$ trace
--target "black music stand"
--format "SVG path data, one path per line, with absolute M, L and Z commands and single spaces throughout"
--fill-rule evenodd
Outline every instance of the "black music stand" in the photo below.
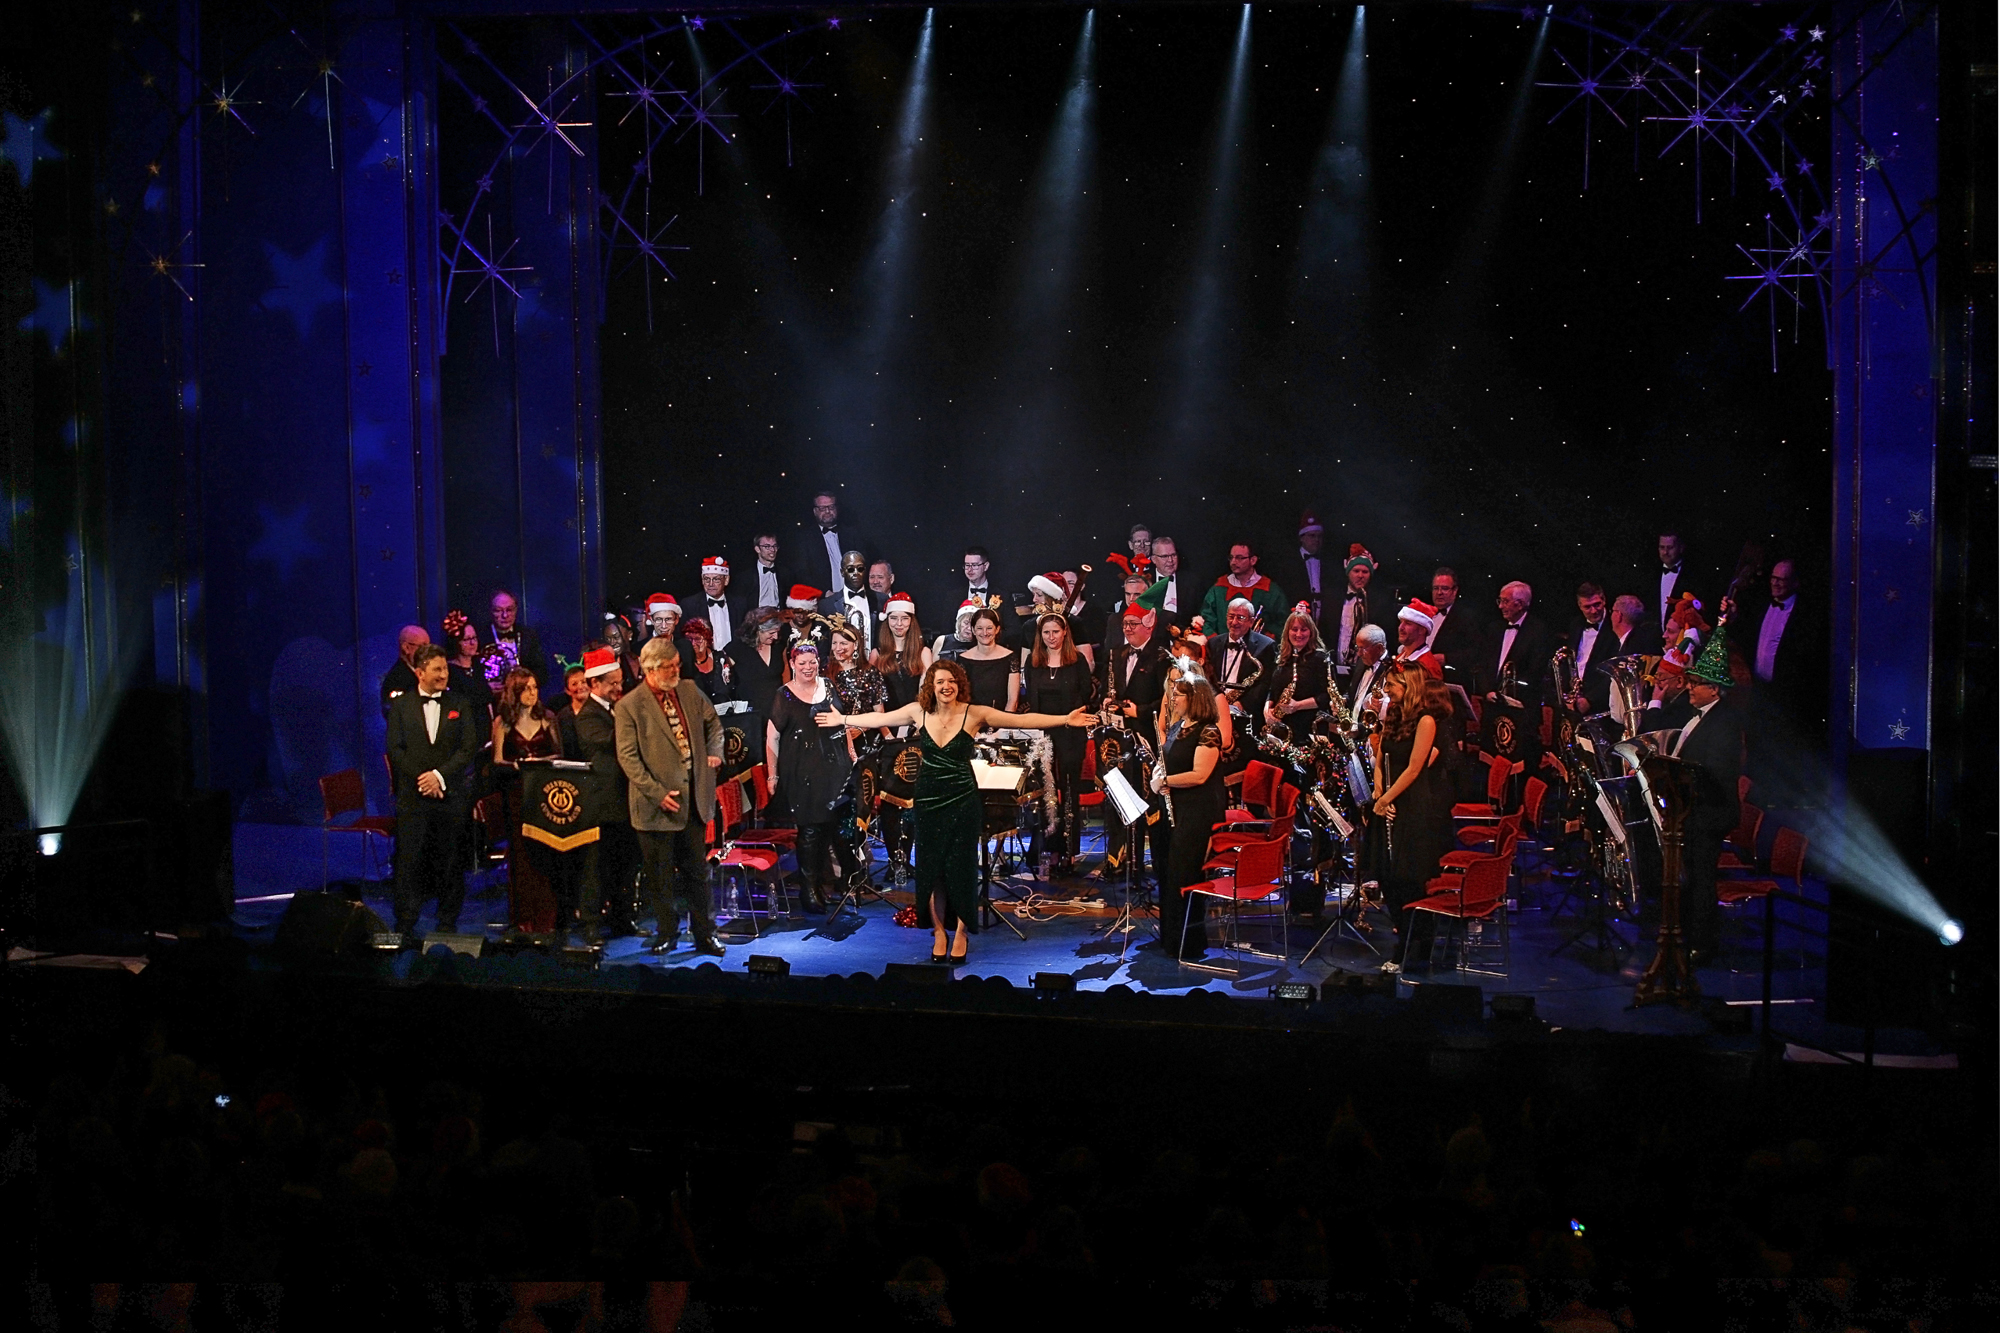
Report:
M 1144 856 L 1144 845 L 1135 827 L 1150 813 L 1151 805 L 1133 786 L 1122 770 L 1114 768 L 1103 778 L 1103 786 L 1112 810 L 1122 822 L 1127 832 L 1125 891 L 1123 904 L 1118 914 L 1098 934 L 1107 935 L 1115 931 L 1120 934 L 1120 958 L 1122 962 L 1129 944 L 1129 935 L 1136 927 L 1135 903 L 1138 893 L 1139 865 Z
M 994 879 L 992 844 L 996 837 L 1005 838 L 1005 833 L 991 834 L 982 827 L 980 839 L 980 851 L 981 871 L 977 906 L 982 928 L 996 922 L 1005 925 L 1019 939 L 1025 941 L 1025 934 L 1016 922 L 999 913 L 992 904 L 991 892 Z

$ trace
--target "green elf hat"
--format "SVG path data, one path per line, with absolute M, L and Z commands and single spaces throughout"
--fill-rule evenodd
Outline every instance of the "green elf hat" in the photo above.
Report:
M 1687 680 L 1701 682 L 1726 690 L 1735 684 L 1729 669 L 1729 658 L 1724 627 L 1719 625 L 1703 647 L 1696 661 L 1685 673 Z
M 1164 609 L 1164 603 L 1170 584 L 1170 579 L 1162 578 L 1152 584 L 1138 597 L 1133 601 L 1134 605 L 1156 613 Z

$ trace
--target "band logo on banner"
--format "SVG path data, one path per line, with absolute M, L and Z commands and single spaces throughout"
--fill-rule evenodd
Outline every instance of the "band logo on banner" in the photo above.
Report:
M 522 835 L 560 852 L 569 852 L 598 841 L 601 835 L 596 819 L 588 813 L 598 806 L 589 787 L 598 776 L 586 771 L 545 769 L 530 768 L 523 775 Z

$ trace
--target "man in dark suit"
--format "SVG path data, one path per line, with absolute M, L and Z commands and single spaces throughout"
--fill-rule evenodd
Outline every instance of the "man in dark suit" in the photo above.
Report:
M 1368 589 L 1377 565 L 1374 558 L 1360 543 L 1351 543 L 1343 568 L 1345 586 L 1338 594 L 1328 597 L 1322 628 L 1325 642 L 1334 664 L 1337 681 L 1344 685 L 1348 681 L 1356 654 L 1355 635 L 1362 626 L 1369 624 L 1383 625 L 1383 618 L 1370 609 Z
M 543 695 L 549 694 L 549 664 L 535 630 L 521 622 L 518 603 L 511 593 L 503 589 L 495 591 L 490 602 L 489 644 L 512 644 L 518 665 L 530 671 Z
M 1657 609 L 1653 619 L 1655 627 L 1663 630 L 1675 600 L 1683 593 L 1693 593 L 1704 607 L 1712 611 L 1712 581 L 1688 559 L 1684 537 L 1676 527 L 1663 527 L 1657 539 L 1657 563 L 1645 567 L 1633 582 L 1641 597 Z
M 1167 584 L 1157 600 L 1155 636 L 1165 641 L 1169 630 L 1186 626 L 1199 609 L 1202 592 L 1180 578 L 1183 559 L 1177 540 L 1170 536 L 1152 536 L 1149 546 L 1152 580 Z M 1215 633 L 1218 627 L 1210 626 L 1206 632 Z M 1276 627 L 1267 625 L 1265 633 Z
M 714 649 L 720 653 L 739 634 L 748 610 L 741 599 L 728 595 L 731 578 L 729 563 L 722 556 L 703 558 L 700 568 L 700 592 L 680 600 L 687 619 L 702 619 L 710 626 Z
M 784 589 L 792 580 L 778 568 L 780 545 L 775 533 L 761 533 L 756 535 L 753 543 L 755 558 L 751 567 L 749 593 L 753 607 L 778 607 L 782 605 Z
M 829 491 L 820 491 L 813 498 L 811 523 L 801 525 L 795 560 L 794 576 L 800 581 L 823 588 L 840 588 L 842 560 L 845 552 L 852 550 L 868 551 L 869 545 L 854 524 L 842 522 L 836 497 Z
M 1120 622 L 1125 642 L 1112 649 L 1098 670 L 1099 698 L 1107 698 L 1106 690 L 1115 690 L 1119 711 L 1127 719 L 1126 726 L 1143 737 L 1158 753 L 1157 712 L 1165 687 L 1168 662 L 1160 640 L 1155 635 L 1159 615 L 1153 608 L 1136 603 L 1123 609 Z M 1137 851 L 1142 853 L 1150 830 L 1155 875 L 1165 873 L 1167 821 L 1163 815 L 1154 826 L 1141 821 L 1136 827 L 1140 841 Z M 1101 878 L 1123 859 L 1127 833 L 1114 814 L 1106 818 L 1107 865 L 1099 872 Z M 1135 781 L 1135 785 L 1142 793 L 1147 789 Z
M 449 666 L 443 647 L 427 643 L 414 649 L 411 663 L 418 687 L 393 701 L 388 717 L 387 750 L 397 802 L 397 870 L 393 929 L 408 938 L 415 932 L 424 899 L 437 898 L 437 929 L 444 933 L 456 932 L 465 888 L 457 854 L 471 807 L 471 768 L 483 742 L 483 712 L 475 714 L 473 702 L 448 690 Z
M 1802 745 L 1811 750 L 1825 734 L 1827 699 L 1827 631 L 1822 607 L 1801 595 L 1794 561 L 1786 557 L 1773 563 L 1768 579 L 1768 600 L 1741 616 L 1748 629 L 1742 646 L 1753 676 L 1749 734 L 1752 770 L 1769 798 L 1783 800 L 1800 795 L 1789 789 L 1798 765 L 1782 761 L 1785 748 Z
M 1732 685 L 1724 631 L 1718 627 L 1693 666 L 1685 672 L 1686 694 L 1670 703 L 1663 702 L 1673 686 L 1665 680 L 1655 689 L 1654 701 L 1661 704 L 1657 726 L 1680 728 L 1671 756 L 1696 766 L 1693 800 L 1683 822 L 1683 873 L 1682 918 L 1683 936 L 1696 963 L 1714 956 L 1720 944 L 1720 916 L 1716 893 L 1717 866 L 1726 836 L 1735 828 L 1740 819 L 1739 781 L 1745 732 L 1735 710 L 1721 705 L 1722 692 Z
M 1474 608 L 1461 600 L 1461 588 L 1455 571 L 1449 567 L 1438 567 L 1431 580 L 1431 604 L 1437 609 L 1436 622 L 1428 641 L 1430 652 L 1459 675 L 1462 683 L 1473 678 L 1479 658 L 1483 657 L 1483 636 L 1475 621 Z
M 1356 635 L 1357 647 L 1356 660 L 1346 683 L 1340 686 L 1350 717 L 1354 717 L 1365 704 L 1367 696 L 1379 685 L 1394 661 L 1387 648 L 1387 636 L 1380 625 L 1364 625 Z
M 849 550 L 843 556 L 840 584 L 820 598 L 817 609 L 820 615 L 842 614 L 860 637 L 863 654 L 872 650 L 879 625 L 881 603 L 869 587 L 867 577 L 868 563 L 863 553 L 857 550 Z
M 416 650 L 430 643 L 429 635 L 422 625 L 405 625 L 398 634 L 398 660 L 385 674 L 380 686 L 380 703 L 382 714 L 386 720 L 394 699 L 415 690 L 417 686 L 416 674 L 410 664 Z
M 1295 546 L 1282 557 L 1264 562 L 1264 566 L 1274 579 L 1308 605 L 1311 616 L 1316 624 L 1322 621 L 1328 604 L 1341 582 L 1333 561 L 1322 556 L 1323 528 L 1313 511 L 1306 511 L 1301 517 Z
M 691 680 L 682 680 L 680 658 L 667 641 L 653 638 L 641 649 L 642 686 L 620 700 L 614 711 L 617 759 L 628 782 L 627 812 L 640 844 L 643 878 L 655 911 L 656 931 L 648 951 L 663 954 L 678 945 L 679 923 L 674 901 L 675 880 L 689 901 L 691 930 L 697 952 L 719 957 L 725 952 L 715 932 L 706 867 L 706 826 L 716 810 L 716 774 L 723 760 L 724 732 L 713 706 Z
M 579 905 L 584 938 L 593 944 L 600 936 L 600 903 L 608 905 L 613 933 L 632 933 L 633 912 L 632 890 L 641 858 L 630 820 L 628 783 L 617 756 L 614 708 L 622 696 L 622 675 L 617 656 L 608 647 L 586 650 L 582 667 L 591 689 L 583 708 L 574 716 L 573 727 L 579 745 L 575 756 L 590 764 L 593 778 L 589 789 L 594 800 L 586 813 L 600 828 L 600 840 L 587 848 Z
M 1497 698 L 1499 684 L 1510 666 L 1517 686 L 1512 695 L 1533 714 L 1539 708 L 1553 646 L 1541 618 L 1531 615 L 1532 588 L 1518 579 L 1503 586 L 1498 597 L 1500 623 L 1489 628 L 1486 654 L 1475 677 L 1490 701 Z M 1539 725 L 1537 712 L 1532 720 Z
M 1252 627 L 1256 611 L 1248 599 L 1236 598 L 1227 605 L 1224 633 L 1210 635 L 1205 642 L 1203 670 L 1214 688 L 1239 703 L 1251 718 L 1260 718 L 1275 666 L 1276 639 Z M 1239 683 L 1249 681 L 1247 689 Z
M 1573 655 L 1579 690 L 1585 700 L 1585 712 L 1592 714 L 1608 709 L 1609 678 L 1600 667 L 1617 654 L 1618 637 L 1614 631 L 1605 593 L 1597 583 L 1587 581 L 1579 585 L 1576 595 L 1578 615 L 1565 629 L 1561 642 Z

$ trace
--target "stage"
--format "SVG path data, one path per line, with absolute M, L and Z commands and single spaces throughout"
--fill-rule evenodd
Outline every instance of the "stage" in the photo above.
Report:
M 1024 938 L 992 921 L 972 940 L 968 964 L 935 969 L 953 981 L 1032 992 L 1039 974 L 1069 976 L 1078 992 L 1171 998 L 1202 992 L 1268 1010 L 1278 984 L 1304 982 L 1332 996 L 1372 982 L 1373 1014 L 1411 1003 L 1425 987 L 1450 987 L 1460 1015 L 1470 1011 L 1463 987 L 1477 987 L 1487 1016 L 1497 995 L 1532 997 L 1534 1018 L 1551 1030 L 1702 1038 L 1722 1050 L 1754 1051 L 1761 1014 L 1764 938 L 1761 907 L 1726 919 L 1723 955 L 1697 973 L 1703 999 L 1691 1008 L 1631 1006 L 1634 988 L 1652 954 L 1649 941 L 1614 959 L 1573 940 L 1585 923 L 1532 867 L 1509 916 L 1506 975 L 1464 971 L 1450 951 L 1429 969 L 1419 943 L 1414 964 L 1392 983 L 1379 973 L 1379 957 L 1347 930 L 1336 931 L 1305 956 L 1320 934 L 1292 923 L 1287 962 L 1244 956 L 1235 979 L 1177 966 L 1158 945 L 1156 917 L 1143 907 L 1123 947 L 1112 926 L 1123 890 L 1081 878 L 1045 883 L 1021 873 L 998 879 L 993 901 Z M 653 956 L 636 935 L 609 939 L 598 972 L 581 971 L 535 950 L 505 950 L 506 885 L 503 868 L 473 874 L 460 927 L 486 936 L 485 958 L 458 956 L 446 963 L 451 980 L 515 988 L 653 990 L 674 972 L 744 976 L 753 957 L 784 959 L 792 979 L 886 977 L 892 964 L 929 968 L 930 931 L 896 926 L 893 917 L 906 892 L 835 915 L 748 916 L 725 894 L 718 895 L 718 918 L 728 949 L 720 960 L 697 955 L 685 928 L 677 951 Z M 1861 1052 L 1868 1042 L 1861 1028 L 1828 1022 L 1825 919 L 1809 909 L 1779 904 L 1773 947 L 1771 1023 L 1775 1041 L 1804 1051 Z M 270 967 L 284 966 L 267 948 L 294 893 L 319 891 L 322 868 L 317 830 L 240 825 L 235 840 L 239 895 L 232 927 Z M 391 987 L 436 979 L 444 950 L 436 945 L 427 957 L 408 950 L 371 962 L 369 973 Z M 362 862 L 336 856 L 326 865 L 338 891 L 358 891 L 377 916 L 391 916 L 387 882 L 361 880 Z M 1880 1029 L 1874 1049 L 1906 1058 L 1944 1054 L 1934 1037 L 1913 1029 Z M 1387 949 L 1388 921 L 1380 912 L 1368 912 L 1363 934 Z M 1827 886 L 1808 877 L 1804 898 L 1824 904 Z M 1633 922 L 1613 921 L 1613 929 L 1629 942 L 1641 933 Z M 780 998 L 776 990 L 731 990 L 739 998 Z M 1202 1023 L 1230 1022 L 1211 1006 L 1201 1006 Z M 1269 933 L 1246 922 L 1245 935 L 1264 945 Z M 1096 862 L 1098 834 L 1091 833 L 1085 862 Z M 809 992 L 789 986 L 783 997 L 796 1002 Z M 1211 961 L 1231 962 L 1225 950 L 1211 948 Z M 643 987 L 634 970 L 655 974 Z M 1247 1008 L 1240 1019 L 1262 1024 Z

